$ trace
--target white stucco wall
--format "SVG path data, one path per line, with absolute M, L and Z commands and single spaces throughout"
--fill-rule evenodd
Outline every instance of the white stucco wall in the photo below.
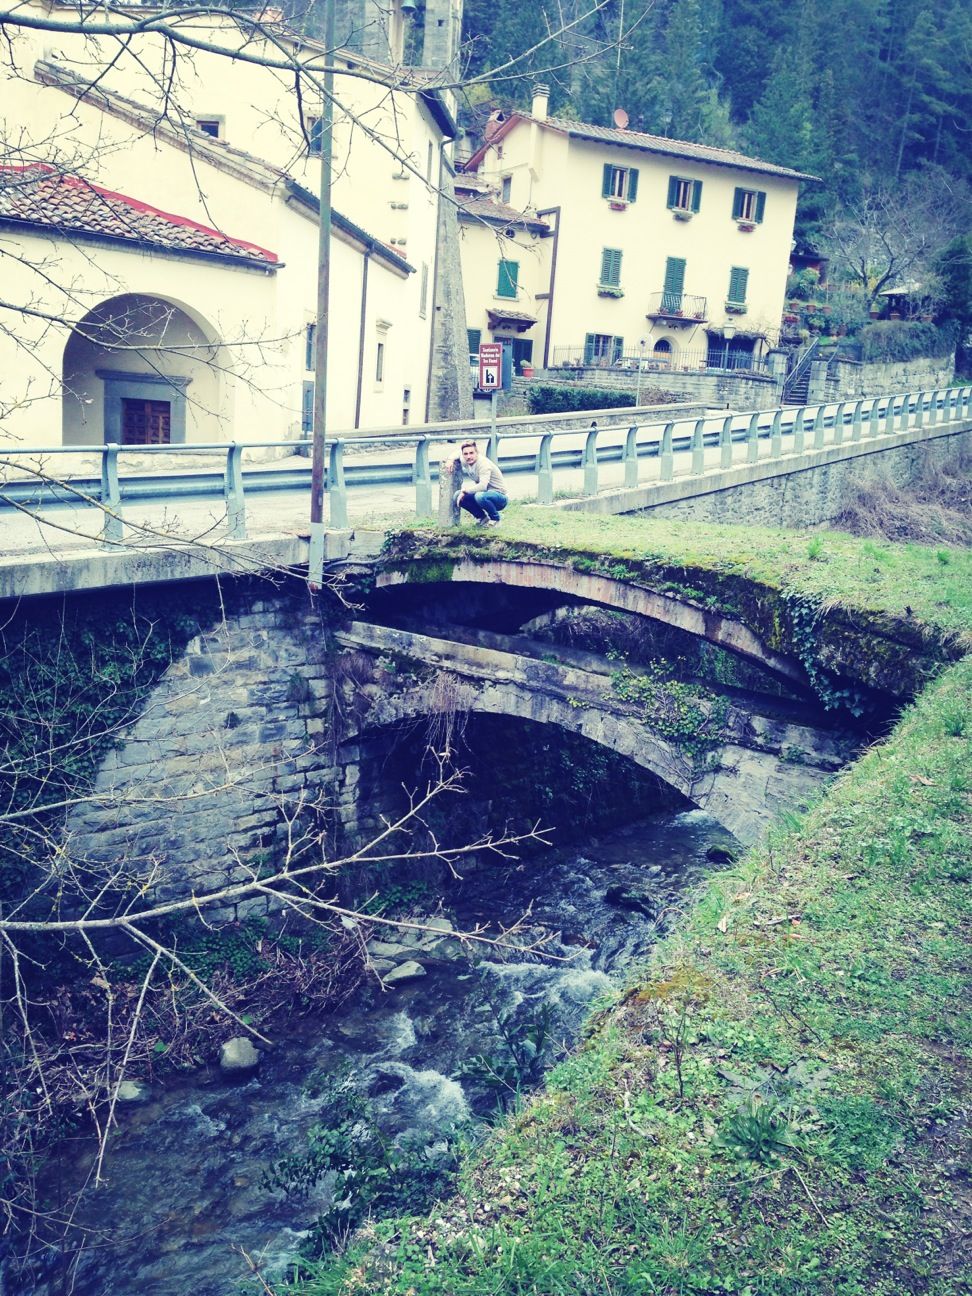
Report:
M 798 189 L 796 181 L 754 171 L 576 140 L 529 122 L 521 122 L 486 154 L 478 173 L 498 186 L 504 176 L 511 176 L 511 205 L 525 210 L 561 209 L 551 346 L 582 347 L 587 332 L 623 337 L 626 351 L 636 352 L 643 337 L 650 348 L 661 338 L 668 338 L 676 348 L 694 350 L 706 347 L 705 327 L 675 327 L 646 319 L 650 296 L 662 292 L 667 257 L 685 258 L 684 294 L 705 297 L 708 325 L 776 333 L 782 312 Z M 601 195 L 604 163 L 638 169 L 637 200 L 618 211 Z M 667 206 L 669 176 L 702 181 L 701 209 L 688 220 L 677 220 Z M 752 231 L 742 231 L 732 215 L 736 186 L 766 193 L 764 219 Z M 622 251 L 621 299 L 597 296 L 602 251 L 607 247 Z M 731 267 L 749 269 L 745 315 L 726 312 Z M 545 254 L 552 254 L 552 241 L 545 245 Z

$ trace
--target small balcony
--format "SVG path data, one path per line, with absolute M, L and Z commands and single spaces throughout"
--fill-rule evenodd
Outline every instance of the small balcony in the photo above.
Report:
M 664 322 L 670 325 L 695 325 L 706 320 L 707 298 L 700 296 L 674 292 L 663 291 L 649 295 L 646 313 L 647 318 Z

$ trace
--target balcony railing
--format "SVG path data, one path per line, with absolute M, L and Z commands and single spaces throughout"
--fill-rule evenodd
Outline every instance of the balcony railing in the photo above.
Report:
M 764 358 L 727 344 L 690 349 L 679 348 L 667 352 L 650 349 L 617 353 L 593 354 L 588 346 L 558 347 L 553 348 L 550 369 L 576 370 L 589 368 L 637 372 L 640 364 L 642 372 L 674 372 L 725 371 L 766 374 L 767 366 Z
M 706 297 L 676 292 L 663 291 L 649 295 L 645 314 L 650 318 L 690 322 L 701 322 L 706 319 L 707 301 Z

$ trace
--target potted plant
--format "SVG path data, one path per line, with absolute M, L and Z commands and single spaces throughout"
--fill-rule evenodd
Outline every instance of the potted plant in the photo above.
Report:
M 754 222 L 746 221 L 738 221 L 737 224 L 738 229 L 743 232 L 751 232 L 755 230 L 756 226 Z

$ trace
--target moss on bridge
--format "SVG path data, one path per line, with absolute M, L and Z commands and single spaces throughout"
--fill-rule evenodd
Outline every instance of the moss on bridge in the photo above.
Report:
M 415 528 L 388 537 L 381 565 L 405 573 L 412 582 L 451 580 L 458 560 L 539 562 L 626 582 L 742 622 L 771 650 L 802 664 L 820 697 L 829 705 L 845 702 L 854 707 L 856 688 L 875 689 L 900 697 L 913 697 L 930 676 L 972 647 L 972 559 L 966 550 L 883 544 L 839 534 L 662 522 L 641 518 L 603 517 L 510 508 L 499 531 L 443 531 Z

